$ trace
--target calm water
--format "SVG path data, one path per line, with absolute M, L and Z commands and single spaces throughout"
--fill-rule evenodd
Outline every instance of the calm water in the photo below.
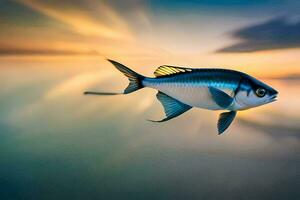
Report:
M 108 63 L 96 58 L 61 59 L 57 58 L 40 59 L 16 58 L 0 59 L 0 82 L 1 86 L 0 107 L 0 199 L 217 199 L 300 199 L 300 145 L 300 80 L 264 80 L 280 92 L 278 101 L 266 106 L 239 113 L 237 119 L 224 135 L 218 136 L 216 130 L 218 112 L 195 109 L 169 122 L 158 124 L 146 121 L 146 119 L 160 119 L 163 115 L 162 108 L 155 98 L 155 91 L 147 89 L 125 96 L 96 97 L 81 95 L 86 90 L 96 90 L 121 91 L 127 84 L 127 80 Z M 154 68 L 135 69 L 149 76 Z

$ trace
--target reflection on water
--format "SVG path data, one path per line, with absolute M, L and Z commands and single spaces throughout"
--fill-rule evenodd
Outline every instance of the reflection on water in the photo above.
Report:
M 299 81 L 264 80 L 280 92 L 278 101 L 266 106 L 238 113 L 238 118 L 224 135 L 218 136 L 216 130 L 217 112 L 194 109 L 178 118 L 168 122 L 159 124 L 146 121 L 145 119 L 159 119 L 163 114 L 162 109 L 155 98 L 155 91 L 147 89 L 126 96 L 96 97 L 81 95 L 86 90 L 102 90 L 121 91 L 127 84 L 126 79 L 109 64 L 98 58 L 31 60 L 2 58 L 0 65 L 1 96 L 0 101 L 0 158 L 1 195 L 8 199 L 18 198 L 43 199 L 71 198 L 76 199 L 167 199 L 271 199 L 290 199 L 299 197 L 299 178 L 300 112 L 299 102 L 300 94 Z M 139 69 L 149 74 L 152 69 Z

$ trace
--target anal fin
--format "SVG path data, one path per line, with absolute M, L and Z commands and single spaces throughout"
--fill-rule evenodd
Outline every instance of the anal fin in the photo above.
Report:
M 192 107 L 181 102 L 161 92 L 158 92 L 156 96 L 157 96 L 157 98 L 161 103 L 163 105 L 166 117 L 166 118 L 163 119 L 158 121 L 150 120 L 148 121 L 157 122 L 162 122 L 167 121 L 178 116 L 192 108 Z

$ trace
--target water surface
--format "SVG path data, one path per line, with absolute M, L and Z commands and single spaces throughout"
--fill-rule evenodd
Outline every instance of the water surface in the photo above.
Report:
M 171 121 L 159 124 L 146 121 L 146 119 L 160 119 L 163 115 L 163 109 L 155 98 L 156 91 L 147 89 L 125 96 L 96 97 L 82 95 L 85 90 L 95 90 L 122 91 L 128 81 L 108 63 L 98 58 L 43 58 L 37 59 L 6 57 L 0 60 L 0 82 L 1 86 L 0 107 L 0 167 L 1 199 L 217 199 L 299 199 L 300 135 L 300 108 L 299 104 L 300 94 L 299 80 L 263 80 L 279 91 L 279 101 L 265 106 L 238 113 L 238 118 L 224 135 L 217 136 L 216 124 L 219 112 L 194 109 Z M 135 68 L 134 69 L 149 75 L 155 68 Z

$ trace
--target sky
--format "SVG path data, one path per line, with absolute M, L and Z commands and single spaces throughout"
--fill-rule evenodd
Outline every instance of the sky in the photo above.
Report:
M 171 64 L 180 66 L 201 67 L 218 67 L 238 69 L 256 75 L 260 74 L 262 68 L 266 70 L 265 76 L 283 76 L 300 73 L 299 62 L 300 48 L 300 17 L 299 12 L 300 2 L 290 0 L 271 0 L 264 1 L 260 0 L 248 1 L 225 0 L 161 1 L 144 1 L 140 0 L 120 1 L 115 0 L 111 1 L 81 0 L 72 1 L 22 0 L 15 0 L 11 1 L 3 0 L 0 4 L 0 56 L 7 56 L 15 55 L 22 56 L 98 56 L 104 59 L 110 58 L 131 64 L 137 67 L 149 66 L 153 68 L 163 64 Z
M 133 0 L 63 0 L 0 0 L 0 186 L 0 199 L 194 199 L 299 199 L 300 105 L 300 77 L 300 0 L 202 0 L 178 1 L 156 0 L 151 1 Z M 166 64 L 193 68 L 210 67 L 234 69 L 249 73 L 279 91 L 278 100 L 270 104 L 239 112 L 235 120 L 226 133 L 219 136 L 217 132 L 218 114 L 223 111 L 211 111 L 194 108 L 180 116 L 165 123 L 151 123 L 145 119 L 159 120 L 164 117 L 163 109 L 156 97 L 157 90 L 145 88 L 129 95 L 119 96 L 83 96 L 84 91 L 122 92 L 128 84 L 128 79 L 119 72 L 108 62 L 107 58 L 116 60 L 144 75 L 151 76 L 158 66 Z

